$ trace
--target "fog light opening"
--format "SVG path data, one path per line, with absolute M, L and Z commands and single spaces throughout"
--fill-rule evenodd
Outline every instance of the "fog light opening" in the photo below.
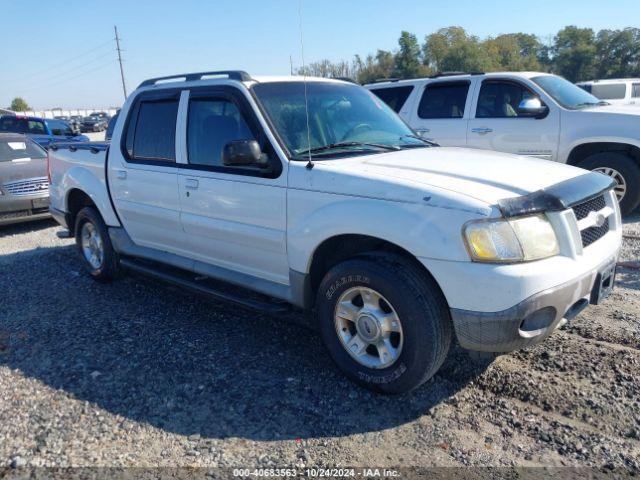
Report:
M 566 312 L 563 317 L 565 319 L 569 321 L 576 317 L 583 310 L 589 305 L 589 299 L 582 298 L 573 304 Z
M 551 326 L 555 320 L 557 313 L 556 308 L 549 306 L 540 309 L 530 314 L 522 320 L 520 327 L 520 335 L 526 337 L 530 337 L 538 335 Z

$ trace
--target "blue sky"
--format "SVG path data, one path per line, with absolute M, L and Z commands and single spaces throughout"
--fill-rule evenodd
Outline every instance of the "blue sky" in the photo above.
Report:
M 46 1 L 0 0 L 3 45 L 0 51 L 0 106 L 7 106 L 14 96 L 22 96 L 35 108 L 98 106 L 119 106 L 123 99 L 113 39 L 113 25 L 117 25 L 122 39 L 125 74 L 129 92 L 148 77 L 193 71 L 239 68 L 254 74 L 288 74 L 290 54 L 296 67 L 301 63 L 298 14 L 299 0 L 180 0 L 118 0 L 100 1 L 82 0 Z M 636 0 L 483 0 L 422 1 L 418 0 L 302 0 L 305 61 L 351 59 L 355 53 L 364 55 L 379 48 L 395 49 L 400 31 L 404 29 L 416 34 L 421 42 L 425 35 L 445 26 L 458 25 L 481 37 L 519 31 L 536 34 L 546 39 L 562 27 L 571 24 L 595 29 L 640 26 L 640 3 Z

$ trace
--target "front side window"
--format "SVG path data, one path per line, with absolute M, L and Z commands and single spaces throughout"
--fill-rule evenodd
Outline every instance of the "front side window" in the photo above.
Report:
M 423 93 L 418 110 L 418 116 L 423 119 L 463 118 L 469 87 L 469 82 L 444 82 L 438 83 L 428 84 Z
M 425 146 L 425 142 L 414 138 L 414 133 L 389 106 L 372 93 L 360 86 L 339 82 L 309 81 L 306 85 L 306 95 L 304 82 L 267 82 L 255 84 L 252 89 L 279 137 L 294 160 L 303 160 L 309 154 L 325 157 L 370 153 L 384 150 Z
M 413 86 L 399 86 L 395 87 L 371 89 L 370 91 L 373 93 L 388 105 L 392 109 L 396 112 L 400 111 L 414 88 Z
M 74 135 L 67 123 L 62 121 L 56 120 L 48 120 L 46 121 L 51 131 L 54 136 L 67 136 Z
M 590 93 L 596 97 L 603 100 L 616 99 L 624 99 L 626 94 L 626 84 L 622 83 L 618 84 L 593 84 Z
M 256 140 L 236 104 L 226 99 L 196 98 L 189 101 L 187 136 L 188 160 L 190 164 L 212 166 L 223 166 L 222 159 L 222 152 L 227 143 L 237 140 Z
M 568 81 L 561 77 L 553 75 L 541 75 L 530 79 L 535 83 L 550 96 L 560 105 L 565 108 L 573 110 L 600 105 L 601 101 L 597 98 L 583 89 Z
M 632 86 L 632 98 L 640 98 L 640 83 L 634 83 Z
M 517 110 L 521 102 L 524 100 L 535 97 L 532 92 L 520 84 L 511 82 L 489 81 L 484 81 L 482 85 L 478 99 L 478 103 L 476 109 L 476 118 L 518 118 Z
M 27 123 L 27 133 L 34 134 L 46 134 L 46 130 L 45 125 L 43 121 L 35 120 L 29 120 Z
M 126 140 L 127 152 L 130 159 L 142 161 L 175 162 L 175 135 L 178 106 L 178 100 L 142 100 L 134 110 L 128 126 Z

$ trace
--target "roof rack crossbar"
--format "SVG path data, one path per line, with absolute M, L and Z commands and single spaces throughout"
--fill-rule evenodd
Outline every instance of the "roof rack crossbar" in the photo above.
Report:
M 429 78 L 435 78 L 451 76 L 464 75 L 484 75 L 485 73 L 486 72 L 476 71 L 467 72 L 459 71 L 447 71 L 445 72 L 438 72 L 428 77 Z
M 184 81 L 194 81 L 199 80 L 206 76 L 226 76 L 230 79 L 240 81 L 248 81 L 252 80 L 251 76 L 246 72 L 241 70 L 225 70 L 221 71 L 213 71 L 193 73 L 181 74 L 167 76 L 154 78 L 143 81 L 138 88 L 157 84 L 159 82 L 175 79 L 184 79 Z

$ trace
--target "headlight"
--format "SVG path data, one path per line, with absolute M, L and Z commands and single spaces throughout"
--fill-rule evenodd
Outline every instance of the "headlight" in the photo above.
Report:
M 471 259 L 480 262 L 517 262 L 537 260 L 549 257 L 559 253 L 559 247 L 553 228 L 544 215 L 534 215 L 510 219 L 500 219 L 484 221 L 475 221 L 467 223 L 462 231 Z

